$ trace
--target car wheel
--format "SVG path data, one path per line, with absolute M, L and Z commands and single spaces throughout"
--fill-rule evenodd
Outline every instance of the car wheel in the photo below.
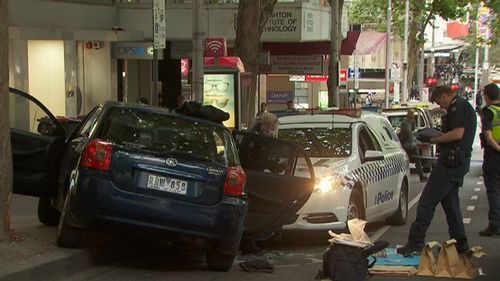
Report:
M 395 214 L 387 218 L 386 217 L 386 222 L 391 225 L 403 225 L 405 224 L 407 220 L 408 210 L 408 190 L 407 186 L 405 182 L 403 182 L 401 188 L 401 195 L 400 193 L 398 208 Z
M 67 224 L 67 218 L 69 206 L 69 196 L 67 196 L 65 200 L 58 227 L 57 240 L 57 245 L 61 247 L 70 248 L 79 248 L 81 245 L 82 230 L 71 226 Z
M 58 210 L 51 205 L 51 199 L 49 198 L 39 198 L 38 205 L 37 213 L 39 221 L 45 225 L 54 226 L 58 225 L 60 214 Z
M 235 255 L 229 255 L 223 254 L 217 251 L 212 249 L 207 251 L 206 260 L 207 258 L 207 266 L 209 270 L 218 271 L 223 271 L 225 272 L 229 270 L 232 266 L 234 261 Z
M 347 221 L 355 218 L 364 219 L 365 217 L 365 213 L 361 194 L 357 189 L 353 190 L 350 197 L 349 204 L 347 212 Z

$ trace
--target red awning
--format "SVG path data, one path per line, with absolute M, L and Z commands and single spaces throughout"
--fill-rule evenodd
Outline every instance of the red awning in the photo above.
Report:
M 458 22 L 449 22 L 451 23 L 447 23 L 447 37 L 454 38 L 452 39 L 468 36 L 469 34 L 469 25 Z
M 207 67 L 212 67 L 210 66 L 219 67 L 229 67 L 238 68 L 241 72 L 245 72 L 244 66 L 240 58 L 238 57 L 220 57 L 216 59 L 215 57 L 204 57 L 204 66 Z

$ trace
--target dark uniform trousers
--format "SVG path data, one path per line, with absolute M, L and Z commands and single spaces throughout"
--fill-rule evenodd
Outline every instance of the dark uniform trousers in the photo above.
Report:
M 425 243 L 425 235 L 428 228 L 434 215 L 436 206 L 440 203 L 446 215 L 448 226 L 448 231 L 451 238 L 457 240 L 457 248 L 464 247 L 468 248 L 466 235 L 459 203 L 459 189 L 463 184 L 463 178 L 469 169 L 470 161 L 470 154 L 463 158 L 462 165 L 452 168 L 446 166 L 440 156 L 425 186 L 418 203 L 417 214 L 416 220 L 412 223 L 408 240 L 411 243 L 422 245 Z
M 495 151 L 491 149 L 486 148 L 484 154 L 483 171 L 483 175 L 484 183 L 486 188 L 487 196 L 489 204 L 489 212 L 488 214 L 489 226 L 495 229 L 500 229 L 500 152 Z

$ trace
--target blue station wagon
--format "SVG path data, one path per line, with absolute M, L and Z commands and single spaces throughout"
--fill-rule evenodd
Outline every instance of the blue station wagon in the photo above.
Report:
M 222 125 L 209 121 L 172 113 L 163 108 L 109 101 L 96 106 L 68 136 L 63 128 L 45 106 L 29 94 L 10 88 L 10 118 L 14 173 L 14 192 L 39 197 L 38 216 L 41 223 L 58 226 L 57 244 L 62 247 L 79 247 L 86 230 L 97 224 L 132 227 L 138 231 L 158 230 L 203 246 L 207 253 L 207 265 L 210 270 L 226 271 L 232 266 L 242 236 L 258 240 L 267 239 L 282 228 L 304 204 L 312 193 L 314 182 L 314 172 L 307 154 L 295 144 L 246 132 L 230 131 Z

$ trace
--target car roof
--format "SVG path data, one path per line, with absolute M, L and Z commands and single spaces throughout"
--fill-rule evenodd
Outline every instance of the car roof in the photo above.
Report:
M 371 123 L 367 120 L 378 118 L 387 118 L 378 113 L 370 111 L 362 111 L 360 117 L 354 117 L 343 114 L 329 113 L 319 113 L 311 115 L 312 114 L 300 114 L 283 116 L 279 118 L 280 128 L 292 128 L 298 126 L 306 125 L 323 124 L 327 123 L 330 124 L 343 124 L 348 126 L 355 123 Z

